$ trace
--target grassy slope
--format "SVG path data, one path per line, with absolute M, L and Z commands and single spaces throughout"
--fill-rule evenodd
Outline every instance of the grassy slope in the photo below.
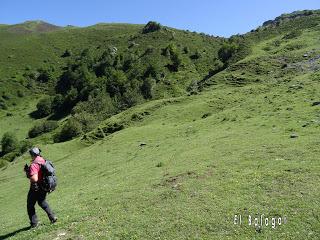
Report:
M 319 60 L 310 63 L 310 59 L 320 54 L 318 42 L 314 40 L 319 34 L 319 27 L 304 31 L 298 39 L 281 40 L 281 44 L 270 51 L 266 47 L 283 36 L 276 36 L 255 45 L 252 54 L 239 63 L 214 77 L 214 81 L 222 83 L 198 95 L 150 102 L 119 114 L 118 119 L 128 119 L 135 112 L 149 111 L 151 114 L 127 128 L 89 146 L 77 139 L 69 142 L 42 146 L 45 156 L 55 162 L 60 180 L 58 190 L 47 198 L 61 219 L 52 227 L 42 212 L 38 211 L 43 224 L 38 230 L 18 232 L 12 239 L 98 239 L 281 239 L 316 239 L 320 238 L 319 211 L 320 174 L 319 153 L 319 106 L 311 106 L 312 102 L 320 99 L 319 78 L 310 67 L 318 67 Z M 28 184 L 21 170 L 29 156 L 24 156 L 6 169 L 0 171 L 0 197 L 2 205 L 0 209 L 0 237 L 26 226 L 28 222 L 25 207 L 25 200 Z M 288 223 L 277 228 L 265 227 L 261 230 L 243 225 L 237 226 L 233 224 L 233 216 L 240 213 L 245 216 L 249 214 L 263 214 L 267 216 L 287 216 Z M 232 75 L 237 84 L 240 76 L 245 84 L 238 87 L 223 84 Z M 305 44 L 291 50 L 286 47 L 297 42 Z M 288 67 L 280 70 L 283 58 L 287 59 Z M 299 138 L 290 138 L 291 133 L 297 133 Z M 313 49 L 307 59 L 302 55 Z M 148 145 L 141 147 L 142 141 Z M 210 116 L 202 118 L 205 113 Z
M 125 39 L 121 40 L 117 38 L 121 36 L 133 34 L 140 30 L 141 26 L 137 25 L 117 24 L 110 24 L 102 26 L 94 26 L 86 28 L 66 28 L 52 32 L 42 33 L 35 33 L 13 32 L 9 30 L 13 27 L 9 25 L 0 28 L 0 82 L 1 87 L 0 91 L 1 97 L 4 93 L 11 98 L 5 103 L 9 107 L 13 105 L 22 102 L 22 98 L 17 97 L 17 91 L 19 90 L 29 95 L 33 94 L 33 91 L 26 88 L 26 81 L 23 75 L 27 69 L 36 70 L 43 67 L 54 66 L 57 76 L 62 66 L 64 66 L 68 58 L 61 58 L 61 56 L 67 48 L 76 53 L 82 49 L 87 48 L 94 47 L 105 44 L 122 44 L 126 43 Z M 31 26 L 27 25 L 27 29 Z
M 316 217 L 319 207 L 319 185 L 313 184 L 319 180 L 318 145 L 317 125 L 311 125 L 307 128 L 301 128 L 301 121 L 311 120 L 315 117 L 316 109 L 302 99 L 310 96 L 313 88 L 308 88 L 286 99 L 297 114 L 293 115 L 284 108 L 275 112 L 274 105 L 266 103 L 265 96 L 281 95 L 288 90 L 286 85 L 280 87 L 276 90 L 264 85 L 239 88 L 221 88 L 193 97 L 179 99 L 174 103 L 161 107 L 155 111 L 141 123 L 117 133 L 106 139 L 88 147 L 84 147 L 76 140 L 67 143 L 43 146 L 46 157 L 55 161 L 60 179 L 59 189 L 49 197 L 52 206 L 60 217 L 60 222 L 54 226 L 49 226 L 46 217 L 40 213 L 44 225 L 37 230 L 19 233 L 14 239 L 25 239 L 37 236 L 38 239 L 55 238 L 60 232 L 65 232 L 67 237 L 85 236 L 85 240 L 104 236 L 108 239 L 179 239 L 192 238 L 209 239 L 234 238 L 271 237 L 284 239 L 318 236 L 319 223 Z M 20 160 L 1 173 L 1 199 L 4 204 L 1 210 L 1 232 L 7 233 L 26 226 L 27 218 L 24 210 L 25 196 L 28 184 L 21 171 L 24 161 Z M 289 223 L 274 230 L 265 227 L 260 234 L 253 228 L 233 226 L 233 217 L 235 213 L 249 214 L 286 215 Z M 295 139 L 289 139 L 290 132 L 289 126 L 296 129 L 301 137 Z M 286 106 L 283 98 L 279 97 L 274 99 L 275 104 Z M 209 112 L 213 114 L 203 120 L 202 115 Z M 223 99 L 224 110 L 219 110 L 223 101 L 218 99 Z M 138 146 L 142 142 L 148 143 L 143 147 Z M 254 109 L 261 109 L 252 113 Z
M 31 71 L 35 71 L 40 68 L 54 67 L 54 76 L 57 77 L 61 74 L 61 68 L 65 66 L 69 59 L 60 57 L 67 49 L 71 50 L 74 54 L 79 54 L 84 48 L 91 48 L 95 52 L 99 52 L 99 54 L 110 46 L 115 46 L 120 52 L 129 51 L 140 56 L 143 62 L 158 62 L 163 67 L 170 62 L 167 57 L 161 56 L 161 49 L 167 47 L 169 43 L 174 43 L 177 47 L 179 52 L 183 52 L 183 48 L 186 47 L 190 50 L 188 54 L 181 54 L 185 67 L 178 72 L 172 74 L 167 71 L 166 84 L 156 89 L 156 94 L 159 98 L 164 97 L 178 95 L 185 92 L 185 88 L 190 84 L 191 80 L 200 80 L 207 75 L 217 58 L 217 52 L 222 41 L 220 38 L 214 38 L 194 33 L 168 28 L 159 32 L 147 34 L 141 34 L 142 25 L 132 24 L 98 24 L 90 27 L 82 28 L 69 27 L 47 32 L 37 32 L 27 33 L 23 31 L 19 32 L 13 31 L 14 25 L 1 26 L 0 31 L 0 83 L 1 87 L 0 92 L 0 101 L 3 95 L 7 95 L 10 99 L 5 101 L 7 106 L 13 106 L 20 103 L 22 99 L 18 97 L 18 90 L 27 94 L 32 94 L 34 89 L 28 89 L 28 80 L 23 75 Z M 19 25 L 20 28 L 27 30 L 33 29 L 39 25 L 36 21 Z M 199 59 L 191 61 L 189 57 L 197 51 L 203 56 Z M 153 48 L 153 53 L 144 55 L 144 53 L 148 47 Z

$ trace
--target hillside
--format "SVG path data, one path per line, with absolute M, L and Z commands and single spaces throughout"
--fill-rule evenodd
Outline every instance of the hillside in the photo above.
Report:
M 140 52 L 142 69 L 147 70 L 149 62 L 157 64 L 156 73 L 165 74 L 169 84 L 162 80 L 155 83 L 152 97 L 102 118 L 89 130 L 68 141 L 53 143 L 53 137 L 73 118 L 77 119 L 79 106 L 98 106 L 98 101 L 88 99 L 77 102 L 71 111 L 56 119 L 59 125 L 57 129 L 31 139 L 32 143 L 41 147 L 45 157 L 54 161 L 59 176 L 59 188 L 47 198 L 59 217 L 59 221 L 54 226 L 49 224 L 43 212 L 38 211 L 42 224 L 36 230 L 27 230 L 28 223 L 25 207 L 25 200 L 28 184 L 22 171 L 23 165 L 30 160 L 27 154 L 22 155 L 0 170 L 0 196 L 1 202 L 0 239 L 89 239 L 318 239 L 320 235 L 319 229 L 320 169 L 319 157 L 320 97 L 320 46 L 319 42 L 320 24 L 319 11 L 303 11 L 281 16 L 244 35 L 223 39 L 168 28 L 145 34 L 141 32 L 144 26 L 134 25 L 98 25 L 83 29 L 60 29 L 49 33 L 30 35 L 27 42 L 25 35 L 12 42 L 12 33 L 4 32 L 0 33 L 7 37 L 7 42 L 2 42 L 6 53 L 14 46 L 21 56 L 3 64 L 13 72 L 2 69 L 3 84 L 10 90 L 24 89 L 25 83 L 19 84 L 25 71 L 26 59 L 21 58 L 23 49 L 29 53 L 38 44 L 49 44 L 41 50 L 37 46 L 37 57 L 25 54 L 31 69 L 43 68 L 43 59 L 49 59 L 45 66 L 55 66 L 52 82 L 35 82 L 34 88 L 26 90 L 31 93 L 36 89 L 42 92 L 5 100 L 9 108 L 0 112 L 0 135 L 9 130 L 14 131 L 20 140 L 25 138 L 29 129 L 42 119 L 33 119 L 31 113 L 36 111 L 38 101 L 45 95 L 55 96 L 59 82 L 67 71 L 65 67 L 77 69 L 84 64 L 82 56 L 86 57 L 85 64 L 92 55 L 92 66 L 100 66 L 103 44 L 117 48 L 125 57 L 130 43 Z M 247 222 L 241 225 L 234 225 L 234 216 L 241 214 L 245 220 L 249 216 L 287 219 L 279 225 L 248 226 Z M 166 67 L 173 59 L 161 54 L 172 41 L 183 63 L 175 72 Z M 94 76 L 94 82 L 108 83 L 109 76 Z M 96 74 L 95 68 L 88 64 L 86 74 Z M 66 49 L 71 49 L 73 56 L 61 57 Z M 66 78 L 76 83 L 73 69 Z M 126 79 L 130 79 L 130 73 L 119 67 Z M 93 55 L 82 54 L 89 45 Z M 145 80 L 142 75 L 137 74 L 137 82 Z M 194 53 L 201 54 L 199 58 L 193 59 Z M 111 72 L 115 70 L 113 58 Z M 12 78 L 12 73 L 17 73 L 18 77 Z M 138 69 L 134 63 L 132 69 Z M 106 104 L 116 100 L 112 98 Z

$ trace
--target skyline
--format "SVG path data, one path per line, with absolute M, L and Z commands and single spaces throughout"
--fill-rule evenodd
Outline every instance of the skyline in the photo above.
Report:
M 134 1 L 123 0 L 117 1 L 112 0 L 106 1 L 99 0 L 85 1 L 68 0 L 67 2 L 60 0 L 43 4 L 40 0 L 31 0 L 27 2 L 23 2 L 18 0 L 3 0 L 0 4 L 0 24 L 16 24 L 32 20 L 41 20 L 56 25 L 61 26 L 74 25 L 72 26 L 84 27 L 94 25 L 98 23 L 120 23 L 145 24 L 149 21 L 157 21 L 163 25 L 179 29 L 200 32 L 216 36 L 228 37 L 232 35 L 245 33 L 262 25 L 265 21 L 273 19 L 285 13 L 290 13 L 294 11 L 307 9 L 311 10 L 320 9 L 320 2 L 317 0 L 306 0 L 302 2 L 294 2 L 291 0 L 282 0 L 280 4 L 277 0 L 262 1 L 248 0 L 239 1 L 231 0 L 220 1 L 200 0 L 196 3 L 191 0 L 177 0 L 171 3 L 169 0 L 157 1 L 138 0 Z

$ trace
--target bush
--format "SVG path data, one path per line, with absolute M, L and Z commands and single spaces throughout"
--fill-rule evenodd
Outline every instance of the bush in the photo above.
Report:
M 50 132 L 57 128 L 58 127 L 58 123 L 55 121 L 46 121 L 35 125 L 34 127 L 29 130 L 28 134 L 29 138 L 33 138 L 38 136 L 44 133 Z
M 17 90 L 17 96 L 20 98 L 24 97 L 25 95 L 21 90 Z
M 65 51 L 61 56 L 62 58 L 69 57 L 72 55 L 72 54 L 71 50 L 67 49 Z
M 80 135 L 82 131 L 81 124 L 76 120 L 72 118 L 71 117 L 63 127 L 60 133 L 55 136 L 54 141 L 57 142 L 61 142 L 70 140 L 75 137 Z
M 144 55 L 147 55 L 153 53 L 155 49 L 153 46 L 149 45 L 146 49 Z
M 51 114 L 52 112 L 52 99 L 51 97 L 47 97 L 42 99 L 41 99 L 36 106 L 37 108 L 37 116 L 40 117 L 45 117 Z
M 302 33 L 302 31 L 300 30 L 294 30 L 284 35 L 283 39 L 287 39 L 287 40 L 289 39 L 293 39 L 299 37 Z
M 12 151 L 14 152 L 7 153 L 4 157 L 3 155 L 2 159 L 8 162 L 12 162 L 15 158 L 19 156 L 19 153 L 16 151 Z
M 63 108 L 64 101 L 64 97 L 60 94 L 56 94 L 53 99 L 51 107 L 54 112 L 57 112 L 62 110 Z
M 156 79 L 159 74 L 161 70 L 160 71 L 160 66 L 155 63 L 153 64 L 149 64 L 144 73 L 143 78 L 151 77 Z
M 197 80 L 195 80 L 191 81 L 191 82 L 187 88 L 187 91 L 191 94 L 197 94 L 199 91 L 199 85 Z
M 5 102 L 1 99 L 0 100 L 0 109 L 5 110 L 9 109 L 8 108 Z
M 110 95 L 112 97 L 116 95 L 122 95 L 125 91 L 125 85 L 127 81 L 127 77 L 123 71 L 119 70 L 114 70 L 111 73 L 111 75 L 110 79 L 108 79 L 106 86 L 107 87 L 107 91 Z
M 5 152 L 3 148 L 2 150 L 2 154 L 4 155 L 0 160 L 2 160 L 5 162 L 9 162 L 13 161 L 16 157 L 20 156 L 30 149 L 32 145 L 28 140 L 24 140 L 19 142 L 16 140 L 15 139 L 14 149 L 13 146 L 10 150 L 10 152 L 6 151 Z M 1 164 L 0 162 L 0 166 L 1 168 Z M 10 135 L 12 136 L 11 132 Z
M 180 53 L 179 55 L 176 51 L 175 53 L 171 54 L 172 65 L 170 66 L 172 66 L 172 70 L 176 72 L 180 69 L 179 68 L 182 64 L 182 58 L 180 57 Z
M 97 119 L 91 114 L 86 113 L 88 112 L 80 112 L 78 113 L 77 113 L 73 116 L 76 121 L 80 123 L 81 127 L 81 128 L 83 131 L 84 132 L 88 132 L 92 130 L 93 130 L 97 123 Z
M 97 94 L 92 93 L 92 96 L 89 96 L 88 101 L 83 101 L 78 103 L 72 110 L 72 114 L 75 115 L 75 114 L 84 112 L 88 115 L 99 115 L 99 117 L 104 117 L 106 114 L 106 117 L 110 116 L 116 112 L 116 109 L 108 93 L 102 93 L 98 92 Z
M 182 59 L 178 50 L 176 46 L 176 45 L 171 43 L 164 49 L 162 49 L 162 55 L 170 57 L 172 64 L 167 65 L 168 69 L 173 72 L 177 72 L 182 64 Z
M 149 21 L 144 27 L 142 31 L 143 35 L 144 34 L 157 31 L 161 29 L 162 28 L 161 24 L 158 23 L 153 21 Z
M 139 92 L 135 89 L 128 89 L 124 94 L 122 98 L 123 103 L 125 106 L 123 107 L 127 108 L 131 107 L 143 102 L 144 99 L 143 98 Z
M 8 162 L 3 159 L 0 159 L 0 168 L 6 167 L 8 163 Z
M 143 82 L 143 83 L 141 87 L 141 92 L 144 98 L 147 99 L 151 99 L 153 96 L 153 88 L 155 84 L 155 80 L 151 78 L 146 78 Z
M 38 72 L 39 74 L 36 80 L 41 83 L 46 83 L 53 80 L 54 78 L 53 71 L 50 69 L 44 69 L 40 68 L 42 69 L 38 69 Z
M 197 50 L 194 54 L 190 56 L 190 59 L 195 60 L 200 58 L 201 56 L 201 54 L 199 50 Z
M 26 140 L 22 140 L 21 142 L 20 140 L 19 147 L 19 153 L 22 154 L 29 150 L 32 146 L 32 143 L 30 141 Z
M 219 59 L 224 63 L 225 63 L 234 55 L 238 48 L 237 45 L 236 45 L 232 43 L 226 43 L 219 49 L 218 53 Z
M 19 145 L 19 143 L 16 137 L 13 133 L 7 132 L 3 135 L 3 136 L 1 140 L 2 149 L 2 153 L 5 154 L 10 153 L 18 149 Z

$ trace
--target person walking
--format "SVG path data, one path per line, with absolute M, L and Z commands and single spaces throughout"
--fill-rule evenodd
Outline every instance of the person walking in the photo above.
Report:
M 51 223 L 55 223 L 57 220 L 57 218 L 47 203 L 46 198 L 47 192 L 41 188 L 41 184 L 43 180 L 42 178 L 43 174 L 41 169 L 41 165 L 45 164 L 45 160 L 40 154 L 41 150 L 36 147 L 30 149 L 29 152 L 32 160 L 29 168 L 26 164 L 25 168 L 26 174 L 30 181 L 30 187 L 27 198 L 27 210 L 30 221 L 31 228 L 37 227 L 39 223 L 38 220 L 35 209 L 36 201 L 40 207 L 46 212 Z

